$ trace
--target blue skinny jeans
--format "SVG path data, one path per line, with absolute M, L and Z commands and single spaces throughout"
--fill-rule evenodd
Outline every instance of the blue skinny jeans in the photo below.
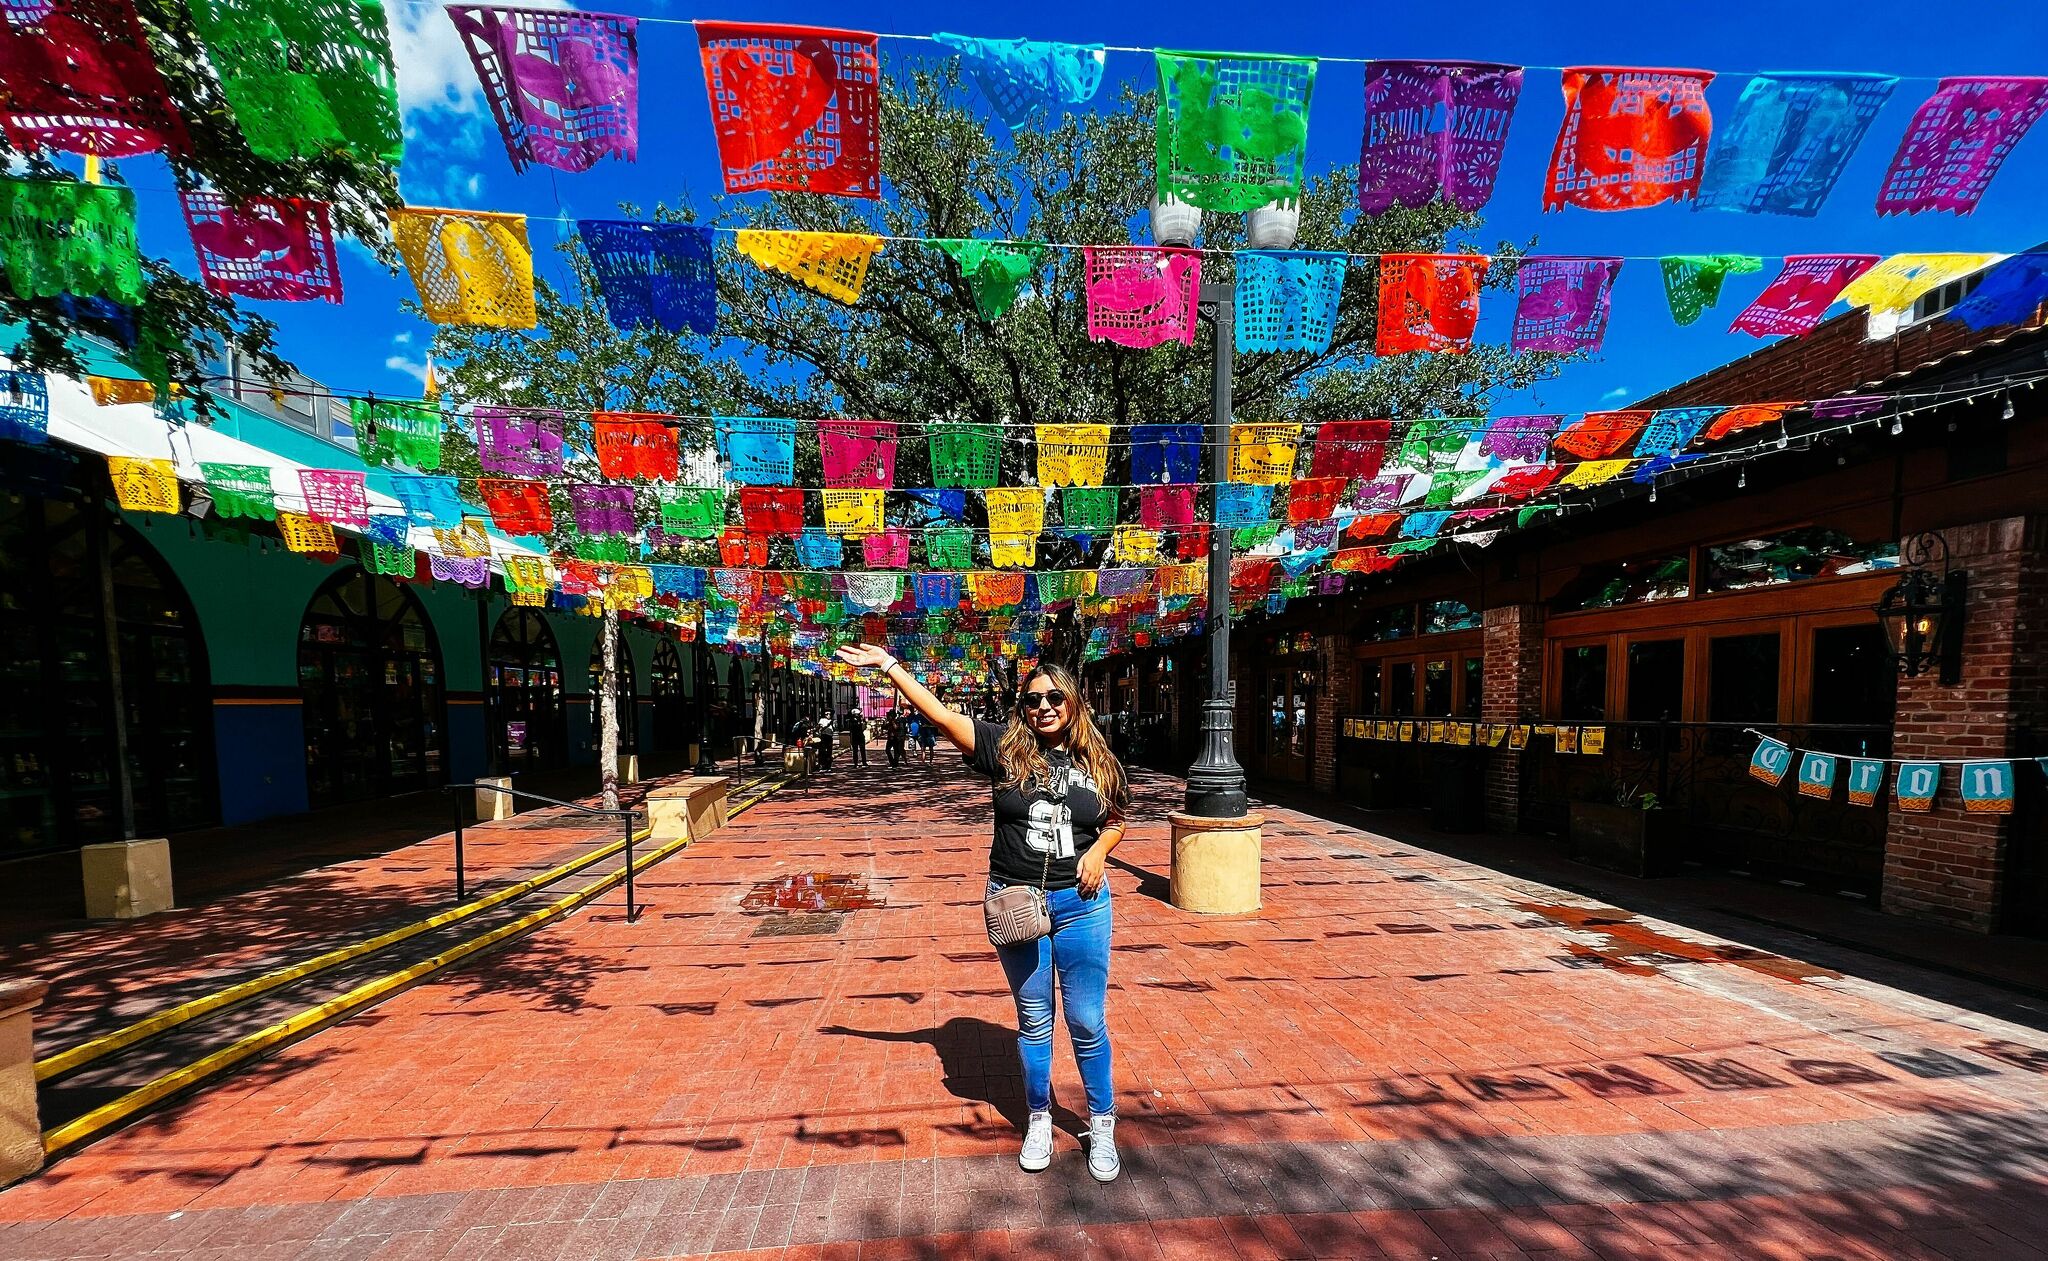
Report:
M 1020 1031 L 1018 1041 L 1028 1109 L 1039 1112 L 1050 1108 L 1055 976 L 1090 1115 L 1112 1115 L 1115 1111 L 1111 1046 L 1105 1014 L 1112 922 L 1111 897 L 1106 883 L 1091 899 L 1074 889 L 1053 890 L 1048 894 L 1054 933 L 1031 943 L 997 948 L 1016 1003 Z

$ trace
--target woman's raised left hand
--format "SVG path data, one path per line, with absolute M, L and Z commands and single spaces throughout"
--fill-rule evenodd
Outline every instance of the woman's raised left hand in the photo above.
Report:
M 1077 859 L 1077 890 L 1085 898 L 1094 898 L 1104 887 L 1106 857 L 1098 848 L 1092 848 Z

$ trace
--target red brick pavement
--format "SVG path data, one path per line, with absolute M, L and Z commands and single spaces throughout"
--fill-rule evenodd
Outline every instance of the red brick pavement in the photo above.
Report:
M 291 874 L 222 896 L 192 898 L 173 910 L 139 921 L 67 921 L 16 940 L 0 939 L 0 975 L 29 975 L 49 982 L 52 990 L 37 1014 L 41 1053 L 75 1043 L 186 998 L 213 991 L 258 973 L 453 907 L 455 881 L 452 833 L 417 841 L 390 838 L 382 851 Z M 600 820 L 597 827 L 562 810 L 539 809 L 500 823 L 471 826 L 464 835 L 467 894 L 473 898 L 539 874 L 618 836 L 617 820 Z M 251 847 L 291 848 L 295 838 L 283 825 L 267 824 L 219 831 L 237 834 Z M 216 883 L 232 883 L 231 862 L 219 861 L 209 873 Z M 260 872 L 278 861 L 259 850 L 244 865 Z M 621 801 L 636 806 L 651 783 L 625 788 Z M 411 803 L 401 808 L 409 818 L 420 813 Z M 184 900 L 187 885 L 175 881 Z
M 779 795 L 642 881 L 649 912 L 629 926 L 613 905 L 587 911 L 410 991 L 0 1193 L 0 1256 L 381 1257 L 943 1256 L 1536 1257 L 2016 1257 L 2048 1254 L 2048 1037 L 1960 1007 L 1688 932 L 1288 810 L 1269 813 L 1263 911 L 1243 918 L 1185 916 L 1163 901 L 1170 780 L 1146 777 L 1141 822 L 1118 853 L 1112 1007 L 1126 1176 L 1108 1188 L 1092 1183 L 1070 1135 L 1046 1175 L 1014 1166 L 1019 1091 L 1010 1001 L 975 913 L 985 861 L 986 796 L 948 762 L 938 770 L 838 769 L 807 790 Z M 809 872 L 861 877 L 882 906 L 833 915 L 747 913 L 739 904 L 759 883 Z M 1055 1092 L 1079 1097 L 1062 1036 Z

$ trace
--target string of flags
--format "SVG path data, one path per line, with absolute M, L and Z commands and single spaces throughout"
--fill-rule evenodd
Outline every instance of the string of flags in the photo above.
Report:
M 1200 626 L 1209 530 L 1235 531 L 1231 605 L 1277 607 L 1455 539 L 1483 543 L 1591 487 L 1654 481 L 1683 464 L 1737 454 L 1733 438 L 1807 408 L 1815 420 L 1852 422 L 1884 410 L 1886 396 L 1610 413 L 1234 426 L 1225 481 L 1198 482 L 1199 427 L 1039 425 L 1031 484 L 999 486 L 1008 427 L 959 423 L 924 428 L 931 486 L 896 486 L 897 426 L 867 419 L 813 421 L 824 485 L 796 486 L 798 422 L 785 418 L 718 418 L 716 478 L 699 476 L 677 447 L 675 418 L 604 413 L 573 434 L 563 414 L 473 407 L 467 417 L 482 476 L 444 474 L 449 413 L 431 402 L 365 398 L 350 400 L 361 457 L 402 510 L 376 508 L 362 470 L 302 470 L 284 492 L 264 465 L 204 464 L 199 473 L 222 516 L 271 522 L 291 549 L 329 556 L 352 531 L 377 572 L 482 586 L 500 569 L 515 600 L 684 618 L 715 643 L 751 632 L 787 648 L 816 649 L 855 624 L 896 635 L 911 660 L 977 660 L 989 648 L 957 637 L 980 631 L 1007 654 L 1025 650 L 1045 608 L 1086 604 L 1090 654 Z M 1718 130 L 1706 99 L 1713 71 L 1568 66 L 1557 79 L 1565 107 L 1540 195 L 1545 209 L 1625 210 L 1678 202 L 1729 212 L 1813 215 L 1900 84 L 1880 74 L 1755 74 Z M 716 333 L 719 246 L 832 302 L 859 303 L 869 270 L 901 244 L 943 252 L 981 319 L 1002 320 L 1057 259 L 1085 295 L 1089 337 L 1132 349 L 1193 341 L 1200 284 L 1217 251 L 1087 243 L 951 240 L 579 219 L 607 318 L 620 327 Z M 869 200 L 883 197 L 880 35 L 778 23 L 694 22 L 721 182 L 727 193 L 784 191 Z M 274 162 L 338 153 L 390 165 L 405 145 L 383 5 L 204 0 L 191 6 L 199 47 L 248 150 Z M 514 166 L 576 172 L 638 158 L 641 20 L 625 15 L 452 3 L 446 10 Z M 196 148 L 131 0 L 42 0 L 0 18 L 0 129 L 18 150 L 115 158 Z M 1301 197 L 1312 106 L 1328 58 L 1154 50 L 1156 193 L 1216 213 L 1246 213 Z M 1502 63 L 1373 60 L 1365 64 L 1358 206 L 1369 215 L 1444 199 L 1470 211 L 1489 203 L 1530 70 Z M 1238 351 L 1327 351 L 1354 260 L 1374 264 L 1380 355 L 1468 352 L 1479 320 L 1488 256 L 1234 250 Z M 1731 326 L 1761 336 L 1802 335 L 1838 300 L 1869 309 L 1872 336 L 1885 336 L 1924 293 L 1989 266 L 1976 292 L 1949 314 L 1977 329 L 2027 319 L 2048 296 L 2048 255 L 1920 254 L 1788 256 Z M 0 280 L 14 292 L 138 321 L 143 288 L 134 191 L 114 184 L 0 176 Z M 2048 107 L 2048 77 L 1944 77 L 1914 111 L 1877 191 L 1877 213 L 1973 212 L 2008 155 Z M 194 188 L 179 194 L 203 282 L 217 294 L 262 301 L 343 301 L 332 209 L 314 199 L 226 197 Z M 527 216 L 493 210 L 389 206 L 389 230 L 430 320 L 523 330 L 537 319 Z M 1099 95 L 1108 47 L 936 34 L 1009 128 L 1036 126 Z M 1518 258 L 1512 346 L 1570 354 L 1601 346 L 1625 258 Z M 1761 256 L 1719 254 L 1656 259 L 1673 320 L 1690 324 L 1719 302 L 1728 277 L 1763 273 Z M 108 467 L 123 506 L 177 512 L 184 493 L 171 461 L 113 458 Z M 11 371 L 0 384 L 0 435 L 32 443 L 47 435 L 47 385 Z M 1100 570 L 1035 570 L 1042 536 L 1102 549 Z M 90 379 L 97 403 L 175 402 L 168 382 Z M 573 555 L 497 554 L 484 523 L 509 536 L 563 539 Z M 719 567 L 634 563 L 678 542 L 715 544 Z M 768 570 L 772 539 L 788 539 L 800 569 Z M 604 481 L 567 480 L 568 461 L 587 452 Z
M 1212 520 L 1196 514 L 1198 483 L 1152 485 L 1139 493 L 1170 492 L 1180 514 L 1160 529 L 1119 519 L 1116 488 L 1074 484 L 1106 475 L 1105 426 L 1052 426 L 1040 434 L 1044 485 L 984 488 L 989 530 L 965 524 L 968 489 L 896 488 L 888 422 L 819 420 L 821 465 L 840 486 L 679 486 L 659 481 L 668 471 L 668 429 L 646 418 L 608 414 L 592 457 L 634 481 L 593 483 L 377 472 L 401 511 L 380 507 L 363 470 L 292 469 L 298 493 L 281 492 L 271 466 L 201 462 L 197 468 L 219 518 L 271 521 L 288 548 L 332 560 L 344 545 L 339 529 L 357 535 L 364 567 L 408 582 L 441 581 L 485 588 L 499 571 L 512 602 L 598 613 L 611 609 L 671 626 L 679 636 L 734 650 L 755 643 L 823 662 L 833 645 L 856 637 L 890 644 L 906 659 L 941 663 L 1036 655 L 1048 619 L 1070 609 L 1087 624 L 1087 659 L 1200 633 L 1208 613 L 1208 532 L 1229 527 L 1240 549 L 1227 574 L 1231 611 L 1282 610 L 1293 598 L 1341 593 L 1355 575 L 1382 573 L 1444 541 L 1487 544 L 1509 523 L 1498 509 L 1353 511 L 1341 505 L 1369 480 L 1386 480 L 1391 460 L 1512 459 L 1541 453 L 1575 431 L 1544 418 L 1411 422 L 1397 439 L 1388 421 L 1328 421 L 1308 437 L 1305 478 L 1298 426 L 1246 424 L 1233 442 L 1232 474 L 1254 480 L 1215 484 Z M 1582 461 L 1563 479 L 1550 472 L 1525 484 L 1566 487 L 1584 465 L 1670 467 L 1671 454 L 1745 409 L 1694 408 L 1642 414 L 1612 427 L 1658 455 Z M 565 467 L 574 439 L 548 415 L 483 408 L 479 445 L 520 471 Z M 353 408 L 364 449 L 422 461 L 440 457 L 437 405 L 361 399 Z M 109 458 L 115 497 L 128 511 L 172 513 L 184 506 L 179 468 L 168 459 Z M 888 497 L 916 515 L 861 537 L 806 523 L 806 505 L 837 495 Z M 27 442 L 47 439 L 47 391 L 39 374 L 12 373 L 0 382 L 0 423 Z M 1134 472 L 1192 477 L 1201 426 L 1185 451 L 1175 435 L 1141 435 L 1129 445 Z M 1107 541 L 1092 567 L 1035 569 L 1040 535 L 1076 540 L 1077 527 Z M 1825 400 L 1812 409 L 1853 426 L 1890 407 L 1932 406 L 1919 395 Z M 719 564 L 670 564 L 651 558 L 690 540 L 714 546 Z M 646 493 L 676 496 L 686 523 L 667 512 L 640 538 Z M 544 555 L 492 539 L 486 526 L 546 536 Z M 792 542 L 798 568 L 770 568 L 772 541 Z M 1563 503 L 1524 503 L 1511 518 L 1519 526 Z M 537 515 L 529 532 L 503 519 L 512 510 Z M 753 509 L 787 515 L 763 532 Z M 744 505 L 738 524 L 724 514 L 729 494 Z M 1269 516 L 1284 486 L 1289 521 Z M 843 570 L 857 544 L 864 570 Z M 1232 516 L 1246 502 L 1257 515 Z
M 1465 747 L 1507 748 L 1517 751 L 1526 749 L 1534 738 L 1549 737 L 1555 752 L 1599 756 L 1606 752 L 1606 729 L 1604 725 L 1545 723 L 1501 723 L 1466 721 L 1454 719 L 1347 717 L 1340 720 L 1339 732 L 1345 738 L 1386 742 L 1441 744 Z
M 1569 66 L 1558 79 L 1565 106 L 1541 200 L 1546 209 L 1626 210 L 1676 201 L 1724 211 L 1815 214 L 1900 81 L 1875 74 L 1754 74 L 1718 134 L 1705 96 L 1713 71 Z M 724 189 L 880 198 L 879 35 L 814 27 L 700 20 L 694 24 Z M 383 7 L 368 0 L 325 22 L 282 0 L 209 0 L 193 12 L 242 135 L 258 155 L 281 160 L 333 149 L 390 162 L 404 149 Z M 621 14 L 449 4 L 445 11 L 471 61 L 512 165 L 577 172 L 638 157 L 639 20 Z M 191 147 L 129 0 L 53 0 L 0 21 L 0 79 L 14 86 L 0 107 L 0 127 L 18 148 L 115 157 Z M 1158 194 L 1219 213 L 1299 199 L 1317 58 L 1156 51 Z M 1488 202 L 1528 72 L 1506 63 L 1368 60 L 1358 205 L 1370 215 L 1443 198 L 1472 211 Z M 1878 192 L 1878 214 L 1973 210 L 2010 152 L 2048 108 L 2048 76 L 1944 77 L 1911 117 Z M 936 240 L 924 243 L 952 255 L 982 317 L 999 319 L 1048 249 L 1084 249 L 1090 337 L 1138 348 L 1191 339 L 1201 253 L 1136 246 Z M 139 299 L 132 191 L 66 181 L 8 179 L 0 193 L 8 282 L 22 295 Z M 390 209 L 392 234 L 430 320 L 518 329 L 533 327 L 532 262 L 524 215 L 404 205 Z M 203 189 L 182 194 L 203 281 L 223 295 L 278 301 L 342 300 L 329 207 L 302 199 L 228 200 Z M 710 333 L 717 318 L 708 227 L 577 220 L 614 322 Z M 1731 327 L 1763 336 L 1804 333 L 1837 296 L 1872 307 L 1874 331 L 1930 288 L 1990 261 L 1984 255 L 1898 255 L 1889 284 L 1854 291 L 1874 256 L 1794 255 Z M 1006 124 L 1020 127 L 1094 99 L 1103 77 L 1104 47 L 937 34 L 930 39 L 958 59 Z M 1240 350 L 1324 350 L 1347 254 L 1240 251 Z M 1477 255 L 1394 255 L 1378 260 L 1381 295 L 1401 316 L 1382 323 L 1379 354 L 1466 348 L 1487 260 Z M 1549 258 L 1524 263 L 1512 338 L 1517 349 L 1597 348 L 1621 259 Z M 736 253 L 833 301 L 855 303 L 882 236 L 746 229 L 737 233 Z M 1660 260 L 1676 321 L 1689 323 L 1716 300 L 1725 277 L 1759 270 L 1755 257 L 1674 255 Z M 2044 268 L 2030 262 L 2004 276 L 2038 303 L 2048 295 Z
M 355 529 L 364 525 L 371 472 L 410 526 L 451 529 L 470 516 L 485 517 L 505 536 L 581 538 L 620 562 L 636 559 L 641 533 L 652 550 L 714 542 L 727 566 L 766 567 L 772 541 L 789 539 L 799 568 L 842 569 L 851 543 L 867 569 L 905 568 L 972 569 L 983 545 L 993 568 L 1035 568 L 1039 542 L 1058 538 L 1114 564 L 1193 562 L 1207 553 L 1209 529 L 1229 529 L 1241 550 L 1279 553 L 1289 564 L 1371 574 L 1444 538 L 1486 542 L 1511 522 L 1522 526 L 1572 493 L 1617 482 L 1648 483 L 1683 465 L 1759 451 L 1776 441 L 1730 442 L 1758 428 L 1782 436 L 1794 411 L 1822 423 L 1851 425 L 1927 404 L 1916 396 L 1873 395 L 1743 406 L 1456 418 L 1233 424 L 1222 483 L 1196 481 L 1207 436 L 1199 423 L 1042 423 L 1008 438 L 1004 426 L 936 421 L 907 436 L 926 443 L 932 485 L 898 486 L 898 449 L 909 427 L 891 421 L 823 418 L 800 427 L 815 444 L 821 485 L 797 485 L 800 423 L 794 418 L 715 417 L 715 471 L 702 455 L 685 461 L 673 416 L 602 411 L 574 424 L 563 411 L 474 406 L 460 413 L 434 401 L 352 398 L 351 423 L 366 470 L 307 470 L 297 481 L 307 516 Z M 242 465 L 199 465 L 208 492 L 237 506 L 277 498 L 277 489 Z M 1003 486 L 1000 444 L 1011 439 L 1036 449 L 1029 483 Z M 480 471 L 475 477 L 440 473 L 449 428 L 466 438 Z M 39 439 L 48 420 L 45 391 L 15 408 L 16 435 Z M 147 383 L 91 378 L 95 401 L 111 405 L 147 397 Z
M 1799 749 L 1753 728 L 1745 731 L 1759 739 L 1749 764 L 1750 775 L 1776 788 L 1791 778 L 1800 796 L 1832 801 L 1839 785 L 1844 799 L 1849 805 L 1875 807 L 1887 789 L 1887 773 L 1892 797 L 1902 812 L 1929 813 L 1946 785 L 1951 784 L 1965 813 L 2005 815 L 2014 811 L 2014 761 L 2003 758 L 1911 759 L 1863 757 Z M 2029 760 L 2048 774 L 2048 757 Z
M 1751 776 L 1775 788 L 1791 782 L 1800 796 L 1825 801 L 1838 799 L 1852 806 L 1877 807 L 1888 788 L 1902 812 L 1931 813 L 1944 787 L 1951 788 L 1966 813 L 2005 815 L 2014 811 L 2014 760 L 1977 758 L 1909 759 L 1858 756 L 1800 749 L 1752 728 L 1744 730 L 1758 739 L 1748 767 Z M 1443 719 L 1348 716 L 1340 719 L 1339 732 L 1346 739 L 1524 750 L 1534 741 L 1547 737 L 1555 753 L 1601 756 L 1608 750 L 1605 724 L 1537 723 L 1498 723 Z M 2029 760 L 2048 775 L 2048 757 Z

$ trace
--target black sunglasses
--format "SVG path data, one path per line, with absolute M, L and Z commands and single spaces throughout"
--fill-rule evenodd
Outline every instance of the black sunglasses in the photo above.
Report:
M 1034 711 L 1042 707 L 1059 707 L 1064 705 L 1068 699 L 1066 694 L 1058 689 L 1039 692 L 1025 692 L 1020 699 L 1020 707 L 1027 711 Z

